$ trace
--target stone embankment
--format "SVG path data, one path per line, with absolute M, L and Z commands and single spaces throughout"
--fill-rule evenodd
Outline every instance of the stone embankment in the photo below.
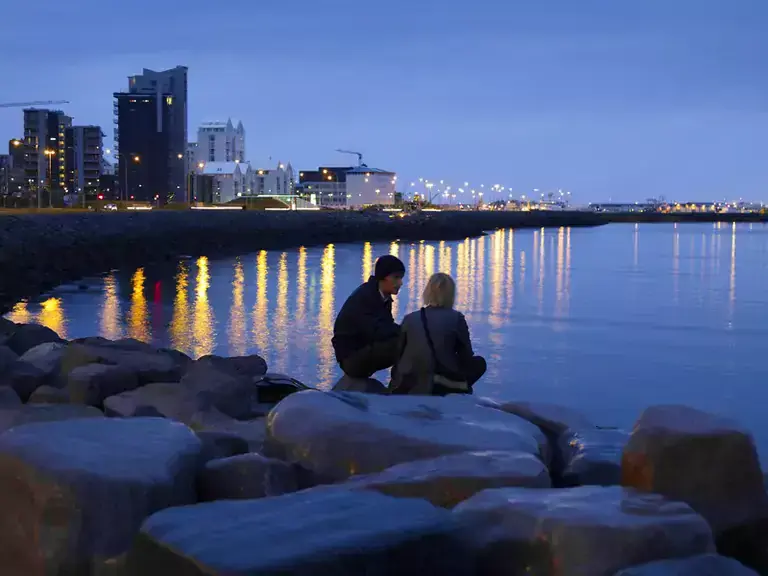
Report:
M 131 213 L 0 215 L 0 315 L 22 299 L 32 297 L 59 284 L 118 268 L 146 265 L 184 255 L 199 256 L 235 255 L 263 249 L 364 241 L 464 239 L 500 227 L 589 226 L 601 223 L 599 216 L 586 213 L 544 213 L 526 216 L 522 213 L 500 212 L 454 213 L 426 213 L 417 217 L 390 217 L 388 213 L 322 212 L 189 211 L 159 211 L 148 213 Z
M 181 353 L 130 340 L 83 339 L 67 342 L 45 327 L 0 321 L 0 561 L 7 576 L 103 576 L 306 574 L 421 576 L 425 574 L 588 576 L 743 576 L 768 573 L 768 500 L 752 437 L 734 423 L 681 406 L 654 406 L 642 413 L 631 433 L 599 427 L 569 408 L 520 401 L 501 403 L 469 396 L 441 398 L 314 390 L 286 376 L 272 374 L 259 356 L 191 359 Z

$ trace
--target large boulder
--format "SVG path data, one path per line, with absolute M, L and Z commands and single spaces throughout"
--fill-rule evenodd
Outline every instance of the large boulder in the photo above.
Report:
M 190 419 L 190 427 L 199 433 L 206 432 L 231 435 L 238 438 L 249 447 L 243 452 L 262 452 L 267 434 L 266 425 L 266 418 L 256 418 L 248 420 L 236 420 L 214 409 L 195 412 Z
M 198 361 L 190 368 L 181 380 L 181 385 L 188 395 L 190 404 L 196 405 L 200 409 L 206 409 L 212 407 L 235 419 L 246 419 L 264 415 L 264 408 L 260 404 L 253 378 L 240 373 L 229 365 L 221 362 L 228 359 L 209 360 L 214 356 L 205 361 Z
M 20 361 L 34 366 L 42 371 L 46 376 L 46 380 L 47 384 L 57 387 L 61 387 L 66 383 L 60 375 L 62 359 L 68 344 L 60 342 L 47 342 L 30 349 L 19 358 Z
M 161 354 L 170 356 L 182 369 L 192 364 L 192 359 L 185 354 L 177 350 L 166 348 L 158 348 L 150 344 L 131 338 L 127 338 L 115 340 L 111 340 L 101 337 L 86 337 L 88 338 L 77 339 L 72 342 L 92 346 L 145 353 L 152 355 Z
M 288 396 L 297 392 L 312 389 L 294 378 L 283 374 L 272 373 L 268 373 L 255 379 L 254 382 L 257 389 L 257 402 L 264 406 L 274 406 Z
M 223 357 L 212 355 L 200 357 L 190 369 L 192 371 L 201 366 L 212 367 L 223 372 L 228 372 L 234 375 L 248 378 L 252 380 L 257 379 L 267 374 L 267 364 L 265 360 L 257 355 L 233 357 Z
M 47 385 L 43 385 L 36 389 L 28 399 L 28 404 L 70 404 L 70 399 L 69 394 L 67 390 Z
M 6 346 L 0 345 L 0 380 L 3 374 L 7 372 L 11 367 L 18 359 L 18 355 Z
M 61 363 L 62 377 L 68 378 L 70 373 L 76 368 L 90 364 L 102 364 L 118 366 L 135 373 L 141 385 L 158 382 L 179 382 L 187 366 L 178 356 L 161 349 L 139 347 L 131 345 L 127 347 L 105 344 L 100 345 L 79 343 L 71 343 L 66 349 Z
M 244 454 L 249 452 L 249 445 L 247 440 L 234 432 L 201 429 L 195 431 L 202 444 L 201 457 L 201 461 L 205 463 L 211 460 L 227 458 L 233 456 Z
M 3 374 L 0 374 L 0 385 L 7 385 L 14 389 L 24 403 L 28 401 L 33 392 L 41 386 L 46 385 L 48 381 L 48 375 L 39 368 L 21 361 L 17 361 L 11 365 L 9 369 Z
M 388 394 L 389 390 L 383 383 L 373 378 L 354 378 L 345 374 L 337 382 L 331 389 L 336 392 L 357 392 L 373 394 Z
M 226 499 L 252 499 L 287 494 L 298 490 L 298 480 L 295 468 L 289 464 L 279 460 L 267 458 L 257 453 L 247 453 L 207 462 L 198 477 L 199 500 L 210 501 Z
M 612 576 L 620 569 L 659 559 L 688 556 L 712 552 L 714 547 L 711 531 L 705 520 L 684 503 L 671 502 L 658 495 L 646 494 L 619 487 L 588 486 L 568 489 L 547 489 L 505 488 L 483 491 L 453 509 L 457 518 L 471 528 L 471 542 L 478 555 L 478 573 L 487 576 L 505 576 L 511 574 L 557 574 L 561 576 Z
M 353 475 L 379 472 L 401 463 L 463 452 L 495 450 L 520 451 L 548 458 L 548 447 L 546 439 L 537 427 L 513 415 L 479 406 L 468 397 L 384 396 L 368 394 L 307 391 L 288 396 L 267 417 L 268 435 L 265 448 L 267 454 L 299 464 L 312 473 L 317 483 L 331 483 L 344 480 Z
M 512 402 L 499 402 L 499 409 L 525 419 L 539 427 L 550 439 L 557 439 L 567 428 L 588 429 L 596 426 L 585 416 L 576 410 L 556 404 L 541 402 L 512 401 Z
M 162 419 L 80 419 L 22 425 L 0 435 L 0 548 L 4 572 L 10 574 L 85 574 L 95 564 L 116 556 L 127 550 L 145 517 L 165 507 L 195 503 L 195 476 L 201 443 L 187 427 Z
M 169 383 L 152 383 L 133 390 L 107 397 L 103 403 L 105 413 L 109 416 L 126 417 L 140 417 L 149 414 L 158 415 L 189 424 L 192 416 L 198 409 L 198 405 L 194 396 L 179 383 L 171 382 Z
M 571 487 L 583 485 L 597 485 L 608 486 L 621 484 L 621 463 L 623 450 L 629 438 L 629 434 L 625 431 L 616 429 L 606 429 L 588 428 L 586 429 L 569 429 L 562 433 L 558 440 L 557 451 L 562 467 L 556 478 L 556 485 L 563 487 Z
M 49 328 L 38 324 L 17 324 L 12 334 L 5 340 L 4 345 L 8 347 L 19 356 L 23 355 L 29 350 L 41 344 L 54 342 L 63 344 L 64 340 L 60 338 L 58 334 Z
M 88 364 L 74 369 L 68 374 L 67 386 L 71 403 L 102 407 L 104 400 L 108 397 L 136 389 L 139 385 L 139 380 L 136 372 L 119 365 L 115 366 L 103 364 Z
M 50 422 L 89 418 L 103 418 L 103 413 L 94 407 L 81 406 L 64 404 L 28 404 L 16 406 L 0 408 L 0 433 L 12 428 L 26 424 L 45 422 Z
M 714 554 L 705 554 L 683 559 L 661 560 L 621 570 L 614 576 L 757 576 L 759 574 L 733 559 Z
M 283 496 L 255 500 L 223 501 L 165 510 L 154 515 L 146 521 L 127 559 L 128 574 L 132 576 L 158 574 L 179 575 L 240 576 L 260 574 L 292 574 L 348 576 L 367 574 L 409 576 L 423 576 L 427 574 L 447 574 L 462 576 L 474 575 L 471 555 L 464 544 L 465 534 L 448 513 L 420 500 L 391 498 L 371 492 L 317 488 Z
M 352 488 L 375 490 L 387 495 L 403 498 L 424 498 L 436 506 L 451 508 L 486 489 L 508 487 L 551 488 L 549 472 L 539 458 L 527 453 L 489 451 L 451 454 L 437 458 L 399 464 L 380 473 L 351 478 L 345 485 Z
M 708 520 L 716 534 L 768 517 L 768 499 L 763 483 L 763 477 L 752 436 L 739 425 L 723 418 L 683 406 L 655 406 L 645 410 L 637 421 L 623 453 L 622 466 L 622 485 L 660 494 L 672 499 L 685 502 Z

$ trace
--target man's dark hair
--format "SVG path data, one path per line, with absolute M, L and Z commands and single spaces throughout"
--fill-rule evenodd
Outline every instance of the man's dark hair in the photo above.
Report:
M 377 280 L 382 280 L 390 275 L 399 273 L 404 274 L 406 269 L 404 263 L 398 258 L 392 255 L 385 255 L 378 258 L 375 264 L 375 270 L 374 275 Z

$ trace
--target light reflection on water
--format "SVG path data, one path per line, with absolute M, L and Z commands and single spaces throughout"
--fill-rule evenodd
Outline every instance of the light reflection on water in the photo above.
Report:
M 628 426 L 644 406 L 654 403 L 686 403 L 739 418 L 756 432 L 763 454 L 768 446 L 768 424 L 762 424 L 764 352 L 768 344 L 768 228 L 761 226 L 714 224 L 665 226 L 631 224 L 588 229 L 501 230 L 486 237 L 460 241 L 340 245 L 251 254 L 229 259 L 182 261 L 172 267 L 116 271 L 90 283 L 88 291 L 64 286 L 36 302 L 18 304 L 7 317 L 17 322 L 40 322 L 69 338 L 98 334 L 113 339 L 128 336 L 181 350 L 193 356 L 215 353 L 223 355 L 262 354 L 273 370 L 285 372 L 316 386 L 327 387 L 339 376 L 331 343 L 334 318 L 347 295 L 372 273 L 375 257 L 387 253 L 399 256 L 408 268 L 405 284 L 392 309 L 398 319 L 419 307 L 420 295 L 430 273 L 443 270 L 457 280 L 457 307 L 466 314 L 477 351 L 489 359 L 489 371 L 477 389 L 484 395 L 560 402 L 581 408 L 603 424 Z

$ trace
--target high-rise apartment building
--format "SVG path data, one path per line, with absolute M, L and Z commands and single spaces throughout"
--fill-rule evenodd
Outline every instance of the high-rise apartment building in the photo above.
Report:
M 172 158 L 168 152 L 171 148 L 171 133 L 167 128 L 174 111 L 175 100 L 172 95 L 154 94 L 115 93 L 115 111 L 117 127 L 115 133 L 115 149 L 118 155 L 118 163 L 115 176 L 121 190 L 120 199 L 125 200 L 132 200 L 164 204 L 176 197 L 171 188 L 173 163 L 182 166 L 182 174 L 185 163 L 185 156 L 183 152 Z
M 167 195 L 168 201 L 186 201 L 186 169 L 185 156 L 188 130 L 187 119 L 188 68 L 183 66 L 177 66 L 169 70 L 159 71 L 144 69 L 142 74 L 129 77 L 129 93 L 144 95 L 154 95 L 158 101 L 162 97 L 168 100 L 169 114 L 165 122 L 157 127 L 168 134 L 168 190 Z
M 25 159 L 24 164 L 25 177 L 27 188 L 34 196 L 39 197 L 38 191 L 51 191 L 65 188 L 66 183 L 65 164 L 65 130 L 72 125 L 72 119 L 61 111 L 55 111 L 44 109 L 24 109 L 24 137 L 23 142 Z
M 100 126 L 74 126 L 65 129 L 65 145 L 66 189 L 68 193 L 79 196 L 84 194 L 84 200 L 95 200 L 99 193 L 103 156 L 103 134 Z

